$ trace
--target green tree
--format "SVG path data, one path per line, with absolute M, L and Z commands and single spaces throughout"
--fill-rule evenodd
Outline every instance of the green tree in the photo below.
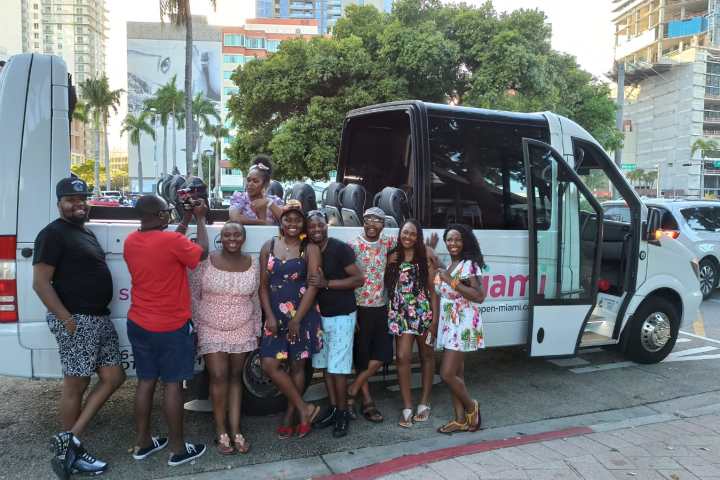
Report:
M 100 146 L 101 124 L 105 147 L 104 158 L 105 170 L 109 172 L 109 151 L 107 137 L 107 126 L 111 109 L 116 114 L 120 101 L 120 97 L 124 90 L 120 89 L 114 90 L 110 90 L 108 77 L 104 75 L 99 78 L 89 78 L 80 84 L 81 97 L 87 106 L 87 110 L 91 113 L 95 134 L 95 146 L 96 162 L 94 182 L 94 190 L 96 194 L 100 191 L 100 161 L 101 155 Z M 108 178 L 106 182 L 106 189 L 110 190 L 110 179 Z
M 192 62 L 193 46 L 192 17 L 190 0 L 159 0 L 160 13 L 161 21 L 168 17 L 174 25 L 185 27 L 186 35 L 185 42 L 185 77 L 184 81 L 185 103 L 185 116 L 192 118 L 192 94 L 193 90 L 192 77 Z M 192 172 L 192 131 L 186 128 L 186 140 L 185 144 L 186 160 L 186 172 Z M 208 0 L 212 7 L 216 8 L 216 0 Z
M 163 157 L 162 174 L 168 173 L 167 156 L 167 138 L 169 121 L 172 117 L 173 123 L 172 142 L 173 156 L 173 171 L 177 165 L 176 129 L 178 124 L 184 125 L 184 92 L 177 89 L 176 80 L 176 76 L 173 76 L 170 81 L 158 89 L 153 97 L 145 101 L 145 109 L 155 111 L 159 117 L 163 130 Z
M 81 123 L 83 127 L 83 161 L 87 160 L 87 136 L 86 127 L 89 119 L 88 112 L 88 108 L 86 103 L 82 99 L 78 99 L 72 114 L 72 121 L 77 121 Z
M 193 130 L 197 129 L 196 134 L 197 158 L 199 159 L 201 153 L 202 135 L 205 130 L 209 128 L 212 124 L 211 119 L 220 123 L 221 119 L 215 108 L 214 104 L 205 97 L 202 93 L 198 93 L 193 99 L 192 113 L 193 115 Z M 202 168 L 202 163 L 198 161 L 198 171 L 194 173 L 202 177 L 203 173 Z
M 90 187 L 94 188 L 94 172 L 95 164 L 94 160 L 90 159 L 71 167 L 71 171 L 80 178 L 87 183 Z M 118 169 L 111 169 L 110 182 L 111 190 L 123 190 L 128 184 L 128 172 Z M 106 171 L 104 166 L 100 166 L 100 180 L 101 184 L 107 181 Z
M 538 10 L 520 10 L 505 14 L 498 14 L 489 1 L 476 8 L 462 3 L 445 5 L 438 0 L 395 0 L 392 14 L 384 14 L 369 6 L 349 6 L 334 28 L 332 38 L 296 39 L 282 42 L 278 51 L 265 59 L 248 62 L 232 75 L 239 92 L 231 97 L 228 109 L 239 131 L 227 153 L 235 164 L 245 169 L 255 153 L 272 153 L 278 178 L 324 178 L 334 166 L 343 120 L 349 110 L 374 103 L 410 99 L 516 111 L 554 111 L 580 123 L 608 149 L 620 147 L 623 136 L 615 129 L 615 107 L 609 96 L 609 87 L 578 67 L 574 57 L 554 51 L 551 47 L 551 29 L 544 14 Z
M 121 132 L 121 135 L 127 132 L 131 144 L 137 146 L 138 154 L 138 162 L 137 166 L 138 170 L 138 190 L 141 194 L 143 191 L 143 176 L 141 150 L 141 136 L 144 133 L 155 139 L 155 134 L 154 130 L 147 122 L 147 113 L 143 112 L 137 117 L 131 114 L 128 114 L 123 121 Z
M 222 139 L 229 135 L 229 130 L 220 124 L 210 125 L 205 128 L 205 134 L 214 138 L 214 167 L 208 169 L 208 178 L 214 178 L 214 185 L 209 183 L 210 190 L 220 185 L 220 166 L 222 154 Z M 210 175 L 214 169 L 214 176 Z

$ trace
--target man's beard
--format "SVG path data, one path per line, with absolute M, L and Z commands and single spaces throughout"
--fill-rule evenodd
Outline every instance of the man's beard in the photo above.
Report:
M 79 217 L 72 215 L 65 217 L 66 220 L 71 223 L 80 226 L 84 225 L 88 220 L 88 215 L 86 214 L 81 217 Z

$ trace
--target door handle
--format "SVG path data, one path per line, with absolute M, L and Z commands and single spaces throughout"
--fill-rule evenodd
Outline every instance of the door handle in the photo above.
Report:
M 33 253 L 33 249 L 31 248 L 26 248 L 28 247 L 21 249 L 21 254 L 24 258 L 28 258 L 32 257 Z

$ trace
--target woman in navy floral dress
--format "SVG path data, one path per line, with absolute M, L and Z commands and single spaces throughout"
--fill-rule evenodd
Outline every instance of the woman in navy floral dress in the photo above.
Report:
M 290 200 L 285 207 L 280 219 L 280 237 L 266 242 L 261 251 L 261 280 L 260 296 L 265 318 L 264 330 L 260 348 L 263 369 L 289 401 L 283 424 L 276 430 L 280 439 L 289 438 L 295 432 L 294 423 L 296 415 L 299 420 L 297 435 L 303 437 L 311 431 L 310 425 L 321 410 L 318 406 L 306 403 L 301 399 L 305 384 L 305 364 L 322 347 L 321 319 L 315 303 L 318 288 L 307 285 L 307 272 L 321 269 L 321 255 L 318 246 L 301 240 L 305 229 L 305 221 L 299 202 Z M 281 365 L 285 360 L 289 366 L 289 374 Z

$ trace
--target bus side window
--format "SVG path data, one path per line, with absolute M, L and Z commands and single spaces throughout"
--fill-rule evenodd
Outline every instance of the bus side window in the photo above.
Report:
M 546 140 L 544 129 L 537 127 L 512 125 L 481 121 L 429 116 L 431 160 L 431 228 L 443 228 L 450 223 L 464 223 L 475 229 L 527 230 L 527 201 L 526 176 L 522 150 L 522 137 Z

